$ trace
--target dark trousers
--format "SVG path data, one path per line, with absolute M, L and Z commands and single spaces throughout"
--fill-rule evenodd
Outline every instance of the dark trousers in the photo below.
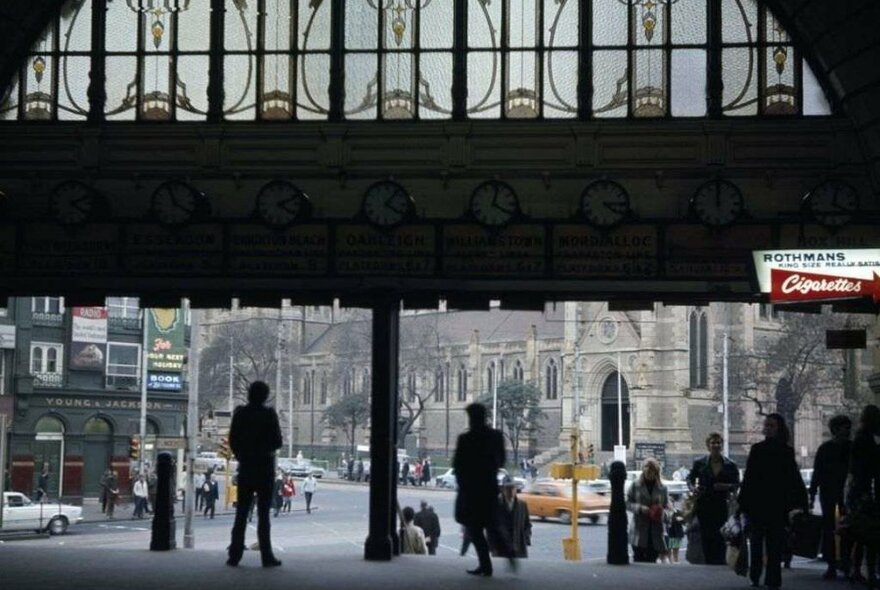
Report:
M 249 513 L 256 493 L 258 522 L 257 527 L 257 535 L 262 559 L 264 563 L 274 559 L 271 546 L 270 527 L 270 508 L 273 498 L 273 486 L 271 481 L 256 485 L 239 482 L 238 497 L 235 520 L 233 525 L 229 553 L 230 558 L 239 560 L 244 550 L 244 536 Z
M 476 550 L 479 562 L 479 569 L 484 572 L 492 573 L 493 569 L 490 556 L 488 542 L 483 527 L 472 527 L 468 526 L 466 533 L 467 537 Z
M 313 493 L 314 492 L 305 492 L 305 498 L 307 513 L 311 513 L 311 504 Z
M 436 555 L 436 550 L 438 543 L 438 541 L 432 538 L 431 542 L 426 544 L 429 556 L 430 555 Z
M 842 537 L 840 544 L 841 553 L 839 561 L 836 550 L 835 535 L 836 522 L 835 521 L 835 509 L 839 510 L 841 515 L 845 513 L 845 509 L 843 504 L 842 499 L 832 499 L 829 501 L 820 497 L 820 502 L 822 513 L 822 552 L 829 569 L 840 569 L 847 572 L 849 565 L 851 549 L 849 541 Z
M 210 511 L 210 518 L 214 519 L 215 511 L 215 500 L 211 498 L 205 499 L 204 506 L 203 516 L 208 516 Z
M 697 512 L 705 561 L 707 565 L 726 565 L 726 544 L 719 531 L 727 519 L 727 508 L 725 504 L 707 506 Z
M 754 584 L 759 584 L 762 570 L 764 566 L 764 552 L 766 544 L 766 567 L 764 583 L 767 587 L 781 587 L 781 565 L 784 536 L 784 522 L 774 523 L 749 523 L 750 559 L 749 577 Z

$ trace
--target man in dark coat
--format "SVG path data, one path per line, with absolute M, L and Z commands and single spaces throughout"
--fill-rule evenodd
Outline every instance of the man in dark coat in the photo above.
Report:
M 764 563 L 764 548 L 766 544 L 766 565 L 765 584 L 768 588 L 777 589 L 781 587 L 781 566 L 785 527 L 789 512 L 795 509 L 807 510 L 807 492 L 796 463 L 792 447 L 788 445 L 789 435 L 783 416 L 774 413 L 765 417 L 763 430 L 766 439 L 753 445 L 748 456 L 744 477 L 739 495 L 739 508 L 748 518 L 750 545 L 750 567 L 749 576 L 754 586 L 758 586 Z
M 499 498 L 499 507 L 498 511 L 501 536 L 509 540 L 514 556 L 518 558 L 528 558 L 528 547 L 531 543 L 531 535 L 532 527 L 528 507 L 524 502 L 518 500 L 516 484 L 510 477 L 506 477 L 501 487 L 501 494 Z M 498 548 L 493 546 L 493 550 L 498 552 Z
M 237 566 L 244 552 L 244 534 L 248 516 L 255 493 L 257 497 L 258 526 L 257 531 L 263 567 L 281 566 L 281 562 L 274 557 L 271 546 L 269 513 L 272 500 L 272 487 L 275 464 L 274 452 L 283 444 L 277 415 L 274 409 L 263 406 L 269 395 L 269 386 L 261 381 L 255 381 L 248 387 L 248 405 L 237 407 L 233 416 L 229 437 L 229 444 L 238 462 L 238 499 L 227 564 L 231 566 Z
M 827 569 L 823 576 L 827 580 L 836 577 L 837 569 L 848 572 L 850 549 L 847 539 L 841 538 L 840 564 L 837 559 L 835 537 L 835 512 L 838 511 L 841 516 L 845 514 L 844 497 L 844 486 L 848 471 L 852 444 L 851 437 L 852 422 L 846 415 L 836 415 L 830 421 L 828 425 L 833 438 L 825 442 L 818 447 L 814 462 L 814 468 L 809 487 L 810 507 L 814 505 L 818 490 L 822 513 L 823 533 L 823 556 L 827 563 Z
M 466 407 L 469 421 L 469 431 L 459 435 L 453 462 L 459 488 L 455 506 L 455 520 L 465 526 L 467 534 L 476 549 L 479 560 L 479 567 L 467 572 L 473 575 L 491 576 L 493 572 L 485 531 L 492 537 L 497 537 L 500 554 L 508 557 L 512 568 L 517 566 L 507 542 L 498 533 L 498 522 L 497 518 L 498 498 L 497 471 L 504 465 L 505 455 L 501 432 L 489 427 L 486 422 L 487 410 L 482 404 L 474 403 Z
M 426 501 L 422 500 L 420 505 L 421 509 L 414 517 L 414 524 L 422 529 L 426 538 L 426 544 L 429 555 L 435 555 L 441 533 L 441 529 L 439 519 L 432 507 L 428 505 Z

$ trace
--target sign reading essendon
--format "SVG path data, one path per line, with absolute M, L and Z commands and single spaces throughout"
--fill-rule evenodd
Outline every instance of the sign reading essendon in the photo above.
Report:
M 876 302 L 880 301 L 880 249 L 827 249 L 823 250 L 799 250 L 755 251 L 753 255 L 756 273 L 761 292 L 770 294 L 770 301 L 775 303 L 807 301 L 821 301 L 870 297 Z

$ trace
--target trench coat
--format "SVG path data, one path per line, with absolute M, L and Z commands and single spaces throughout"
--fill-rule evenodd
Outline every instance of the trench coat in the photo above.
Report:
M 664 525 L 662 521 L 656 522 L 651 522 L 647 514 L 642 514 L 640 508 L 660 505 L 665 511 L 669 505 L 667 489 L 660 481 L 656 481 L 650 493 L 641 476 L 631 486 L 627 494 L 627 510 L 633 513 L 629 526 L 629 538 L 631 546 L 644 548 L 651 547 L 662 554 L 667 551 L 664 535 Z

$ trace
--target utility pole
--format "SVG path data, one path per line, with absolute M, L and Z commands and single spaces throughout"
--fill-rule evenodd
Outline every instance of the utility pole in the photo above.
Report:
M 192 314 L 191 337 L 188 368 L 189 372 L 188 384 L 187 419 L 186 434 L 187 432 L 186 475 L 184 489 L 185 504 L 184 509 L 184 536 L 183 540 L 184 548 L 194 549 L 193 514 L 195 505 L 194 482 L 194 464 L 196 453 L 198 433 L 199 381 L 199 357 L 201 345 L 201 311 Z M 228 480 L 230 476 L 227 463 L 226 476 L 228 489 Z
M 493 359 L 491 362 L 492 366 L 492 384 L 493 406 L 493 411 L 492 426 L 494 430 L 496 428 L 497 418 L 497 397 L 498 365 L 497 361 Z
M 729 456 L 729 407 L 728 370 L 729 346 L 729 336 L 726 330 L 723 335 L 722 362 L 722 408 L 723 430 L 722 434 L 723 438 L 723 452 L 724 456 Z
M 228 390 L 228 408 L 230 424 L 234 407 L 234 402 L 233 398 L 234 390 L 234 368 L 235 364 L 234 347 L 234 333 L 230 333 L 229 369 Z
M 622 408 L 622 386 L 621 363 L 620 351 L 617 352 L 617 393 L 618 425 L 618 445 L 622 447 L 624 445 L 623 440 L 623 431 Z
M 288 452 L 287 456 L 292 458 L 293 454 L 293 399 L 294 395 L 293 386 L 293 376 L 292 372 L 289 372 L 288 379 Z
M 146 436 L 147 392 L 147 380 L 148 374 L 147 369 L 149 349 L 148 342 L 148 327 L 150 310 L 146 308 L 142 308 L 142 349 L 141 384 L 141 390 L 139 426 L 139 441 L 138 474 L 144 473 L 144 458 L 146 450 L 145 440 Z

